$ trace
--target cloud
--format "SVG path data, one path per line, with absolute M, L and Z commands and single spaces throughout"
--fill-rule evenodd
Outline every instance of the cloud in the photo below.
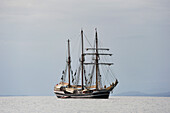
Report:
M 135 78 L 137 84 L 135 88 L 138 88 L 138 81 L 145 80 L 146 77 L 150 80 L 156 76 L 155 85 L 163 75 L 166 79 L 168 71 L 167 67 L 169 66 L 168 59 L 170 54 L 168 50 L 169 50 L 170 20 L 169 22 L 170 15 L 169 0 L 118 0 L 62 0 L 6 0 L 0 0 L 0 53 L 2 53 L 0 61 L 1 73 L 1 77 L 0 81 L 7 80 L 7 77 L 12 78 L 9 80 L 15 84 L 18 80 L 20 82 L 15 88 L 19 87 L 22 83 L 21 81 L 27 81 L 27 77 L 29 80 L 33 79 L 32 82 L 36 87 L 30 87 L 26 85 L 30 88 L 38 88 L 36 79 L 42 76 L 45 78 L 38 83 L 42 83 L 48 76 L 49 80 L 47 84 L 53 85 L 57 73 L 58 76 L 65 65 L 65 55 L 66 41 L 69 37 L 71 40 L 71 46 L 80 34 L 80 29 L 83 28 L 86 36 L 91 38 L 93 41 L 94 32 L 94 28 L 97 27 L 99 32 L 99 36 L 106 44 L 106 46 L 111 48 L 115 54 L 115 68 L 117 68 L 117 76 L 120 80 L 123 88 L 119 90 L 126 90 L 127 80 L 133 82 L 131 77 Z M 0 82 L 2 86 L 6 86 L 9 88 L 9 82 Z M 146 85 L 150 85 L 148 81 Z M 42 84 L 46 87 L 46 84 Z M 12 92 L 12 89 L 8 90 Z M 158 74 L 163 73 L 162 75 Z

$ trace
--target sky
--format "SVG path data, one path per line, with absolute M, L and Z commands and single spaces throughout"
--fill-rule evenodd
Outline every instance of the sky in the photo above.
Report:
M 155 93 L 170 92 L 170 37 L 170 0 L 68 0 L 70 1 L 62 0 L 0 0 L 0 95 L 54 95 L 53 92 L 54 85 L 58 83 L 62 71 L 65 67 L 67 38 L 71 39 L 71 44 L 74 45 L 73 41 L 75 41 L 80 35 L 80 30 L 83 29 L 86 35 L 90 37 L 94 37 L 94 29 L 97 28 L 98 30 L 99 37 L 104 45 L 110 48 L 114 58 L 114 66 L 113 66 L 115 75 L 119 82 L 118 86 L 115 88 L 114 93 L 119 93 L 133 91 L 137 91 L 145 93 Z

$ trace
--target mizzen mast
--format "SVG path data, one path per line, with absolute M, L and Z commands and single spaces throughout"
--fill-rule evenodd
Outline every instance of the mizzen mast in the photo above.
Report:
M 70 89 L 70 73 L 71 63 L 70 50 L 70 42 L 68 38 L 68 83 L 69 81 L 68 86 Z

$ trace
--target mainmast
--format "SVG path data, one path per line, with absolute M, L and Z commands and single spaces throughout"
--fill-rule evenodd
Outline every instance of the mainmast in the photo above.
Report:
M 70 50 L 70 42 L 68 38 L 68 83 L 69 81 L 68 86 L 70 89 L 70 73 L 71 63 Z
M 83 42 L 83 30 L 81 30 L 81 37 L 82 45 L 82 49 L 81 62 L 81 67 L 82 65 L 81 69 L 82 67 L 81 74 L 82 76 L 80 77 L 82 78 L 81 80 L 82 84 L 81 82 L 82 86 L 82 91 L 84 89 L 83 84 L 83 78 L 84 64 L 84 54 L 83 49 L 84 49 L 83 45 L 84 47 Z
M 99 57 L 98 52 L 98 40 L 97 33 L 97 29 L 95 29 L 96 31 L 96 90 L 98 90 L 98 55 Z

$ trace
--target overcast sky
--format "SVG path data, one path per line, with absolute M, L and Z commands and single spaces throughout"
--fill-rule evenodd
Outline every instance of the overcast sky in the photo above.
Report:
M 120 83 L 115 89 L 115 93 L 118 93 L 130 91 L 138 91 L 146 93 L 153 93 L 170 92 L 170 32 L 170 0 L 47 0 L 0 0 L 0 95 L 53 95 L 53 87 L 59 80 L 61 73 L 65 66 L 66 50 L 66 42 L 69 37 L 73 42 L 79 35 L 82 27 L 87 36 L 94 37 L 94 28 L 98 28 L 99 37 L 105 46 L 109 47 L 114 55 L 114 72 Z

